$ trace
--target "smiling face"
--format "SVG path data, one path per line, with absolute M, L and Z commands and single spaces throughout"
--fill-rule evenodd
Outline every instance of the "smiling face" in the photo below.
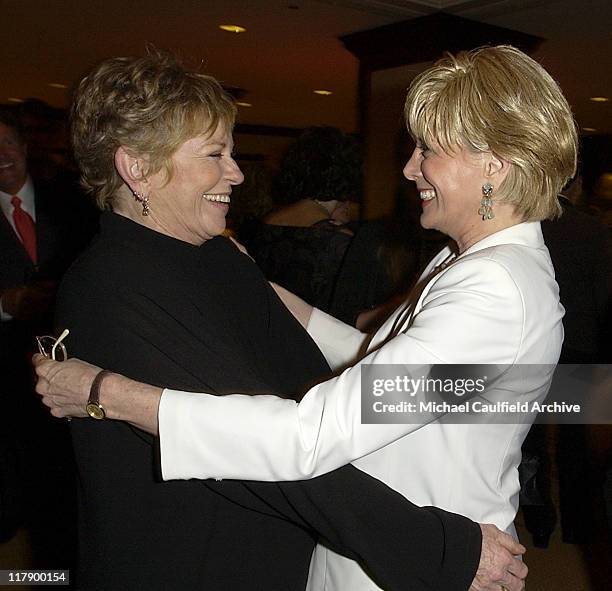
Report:
M 168 183 L 164 170 L 148 177 L 151 213 L 147 222 L 163 233 L 192 244 L 198 245 L 222 233 L 225 229 L 232 187 L 243 182 L 244 177 L 232 156 L 233 142 L 231 134 L 223 125 L 219 125 L 214 134 L 207 136 L 199 136 L 185 141 L 172 156 L 173 175 Z
M 422 227 L 441 231 L 455 240 L 460 247 L 474 241 L 471 238 L 482 231 L 482 219 L 478 216 L 483 184 L 488 181 L 487 171 L 491 169 L 490 155 L 486 153 L 476 153 L 458 145 L 451 154 L 445 153 L 439 145 L 427 146 L 418 144 L 403 171 L 406 178 L 415 182 L 420 197 L 423 210 L 420 219 Z
M 6 193 L 13 195 L 17 193 L 25 183 L 27 176 L 26 146 L 14 129 L 0 122 L 0 190 Z

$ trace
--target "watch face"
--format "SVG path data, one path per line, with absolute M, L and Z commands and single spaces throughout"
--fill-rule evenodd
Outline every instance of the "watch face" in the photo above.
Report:
M 88 403 L 86 407 L 87 412 L 90 417 L 97 420 L 101 420 L 105 418 L 105 412 L 102 406 L 98 404 L 94 403 Z

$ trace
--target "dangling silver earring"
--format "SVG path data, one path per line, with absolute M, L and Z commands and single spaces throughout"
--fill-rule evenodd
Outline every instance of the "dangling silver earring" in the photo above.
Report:
M 149 196 L 144 194 L 137 191 L 133 191 L 134 198 L 142 205 L 142 216 L 148 216 L 150 212 L 149 203 Z
M 482 186 L 482 190 L 483 196 L 481 200 L 481 206 L 478 211 L 478 214 L 482 216 L 482 220 L 490 220 L 494 218 L 494 213 L 492 209 L 492 200 L 493 186 L 488 182 Z

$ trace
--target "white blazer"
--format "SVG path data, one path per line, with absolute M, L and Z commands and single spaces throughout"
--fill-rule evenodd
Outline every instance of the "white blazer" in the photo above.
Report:
M 520 448 L 530 424 L 489 424 L 485 414 L 475 418 L 479 424 L 450 424 L 446 423 L 361 425 L 360 364 L 556 364 L 563 339 L 561 306 L 553 268 L 538 222 L 519 224 L 489 236 L 467 250 L 427 282 L 409 317 L 403 317 L 399 334 L 385 342 L 402 311 L 402 307 L 376 332 L 363 359 L 334 378 L 312 388 L 300 403 L 271 396 L 215 396 L 166 390 L 163 394 L 159 414 L 162 468 L 164 479 L 231 478 L 274 481 L 303 479 L 323 474 L 350 462 L 386 483 L 417 504 L 437 506 L 511 531 L 518 504 Z M 364 343 L 365 335 L 316 309 L 307 329 L 334 369 L 354 361 Z M 310 589 L 377 589 L 356 564 L 323 548 L 316 549 L 311 570 Z M 497 387 L 504 400 L 543 400 L 550 385 L 551 374 L 542 372 L 525 380 L 502 379 Z M 447 247 L 430 264 L 421 277 L 427 278 L 438 265 L 452 256 Z

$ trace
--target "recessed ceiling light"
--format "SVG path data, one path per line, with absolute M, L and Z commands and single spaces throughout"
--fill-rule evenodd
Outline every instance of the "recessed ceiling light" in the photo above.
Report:
M 20 103 L 24 102 L 24 99 L 12 97 L 10 97 L 6 100 L 9 102 L 14 103 Z
M 253 104 L 246 102 L 238 101 L 235 103 L 237 106 L 244 107 L 251 107 L 252 105 Z
M 238 25 L 230 24 L 224 24 L 219 26 L 220 29 L 228 32 L 237 33 L 241 33 L 246 32 L 246 28 L 243 27 Z
M 49 83 L 48 86 L 52 88 L 61 89 L 66 89 L 69 87 L 65 84 L 61 83 Z
M 590 97 L 590 101 L 595 102 L 608 102 L 610 99 L 607 97 L 600 96 Z
M 313 91 L 316 94 L 326 96 L 333 94 L 333 92 L 329 90 L 322 89 L 318 89 Z

